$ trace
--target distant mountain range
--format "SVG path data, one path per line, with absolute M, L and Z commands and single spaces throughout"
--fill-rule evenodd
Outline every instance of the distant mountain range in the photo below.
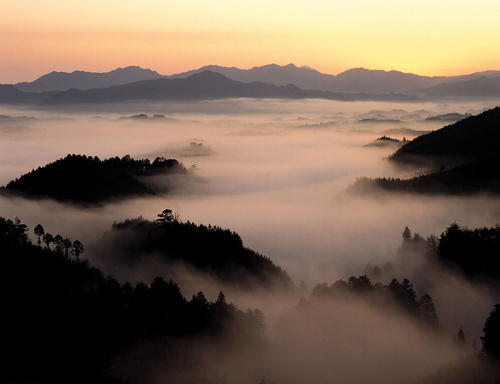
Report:
M 486 76 L 482 76 L 480 77 L 454 82 L 438 84 L 427 88 L 413 91 L 412 94 L 416 94 L 427 98 L 428 99 L 437 99 L 452 97 L 459 99 L 469 98 L 484 99 L 498 98 L 500 95 L 500 76 L 490 78 Z
M 61 91 L 74 88 L 82 90 L 94 88 L 104 88 L 145 80 L 159 79 L 165 77 L 149 69 L 145 69 L 135 66 L 130 66 L 125 68 L 121 68 L 105 73 L 96 73 L 81 71 L 75 71 L 71 73 L 61 72 L 52 72 L 43 76 L 32 82 L 24 82 L 15 84 L 15 87 L 21 91 L 28 92 Z
M 62 91 L 49 96 L 40 104 L 45 105 L 107 103 L 113 103 L 138 100 L 156 101 L 163 100 L 195 100 L 237 98 L 265 98 L 298 99 L 312 98 L 348 101 L 373 100 L 386 101 L 400 101 L 411 102 L 420 101 L 417 97 L 400 94 L 350 94 L 316 90 L 304 90 L 294 85 L 277 86 L 269 83 L 261 82 L 254 82 L 246 83 L 230 79 L 219 73 L 206 70 L 192 75 L 186 78 L 168 78 L 153 80 L 147 80 L 106 88 L 97 88 L 86 90 L 71 89 L 66 91 Z
M 357 93 L 410 93 L 415 90 L 425 88 L 444 83 L 472 80 L 482 77 L 500 77 L 500 71 L 486 71 L 463 76 L 441 77 L 437 76 L 433 77 L 423 76 L 395 71 L 371 70 L 361 68 L 351 69 L 336 75 L 324 74 L 308 67 L 298 67 L 293 64 L 282 66 L 272 64 L 244 70 L 233 67 L 226 67 L 211 65 L 194 70 L 170 76 L 172 78 L 183 78 L 207 70 L 220 73 L 231 79 L 243 82 L 252 82 L 256 81 L 265 82 L 279 86 L 292 84 L 304 89 L 328 90 L 334 92 Z
M 362 100 L 405 101 L 422 101 L 454 98 L 463 99 L 500 99 L 500 71 L 486 71 L 463 76 L 441 77 L 429 77 L 395 71 L 368 70 L 363 68 L 351 69 L 335 76 L 322 73 L 308 67 L 298 67 L 293 64 L 282 66 L 273 64 L 244 70 L 233 67 L 209 66 L 170 76 L 164 76 L 154 71 L 133 66 L 114 70 L 106 73 L 96 73 L 77 71 L 71 73 L 59 72 L 49 73 L 30 83 L 26 82 L 10 85 L 0 85 L 0 104 L 38 104 L 51 105 L 73 103 L 116 102 L 127 100 L 160 100 L 173 99 L 182 100 L 215 99 L 239 97 L 276 98 L 319 98 L 348 101 Z

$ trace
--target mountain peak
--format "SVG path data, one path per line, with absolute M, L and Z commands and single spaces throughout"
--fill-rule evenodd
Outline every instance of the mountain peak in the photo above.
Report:
M 66 72 L 58 72 L 54 71 L 41 77 L 34 81 L 29 83 L 20 83 L 16 84 L 17 88 L 22 91 L 32 92 L 57 91 L 67 90 L 73 88 L 82 90 L 94 88 L 102 88 L 130 83 L 143 80 L 151 80 L 164 77 L 151 69 L 144 69 L 138 66 L 129 66 L 124 68 L 118 68 L 109 72 L 101 73 L 83 71 L 77 70 L 70 73 Z

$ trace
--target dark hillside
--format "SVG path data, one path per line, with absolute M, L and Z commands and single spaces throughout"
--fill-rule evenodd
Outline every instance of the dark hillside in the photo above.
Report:
M 407 144 L 390 157 L 391 161 L 400 164 L 420 164 L 425 163 L 439 165 L 459 164 L 478 159 L 491 158 L 497 158 L 500 150 L 500 106 L 476 116 L 472 116 L 425 135 L 416 138 Z
M 180 382 L 169 376 L 181 368 L 186 383 L 222 383 L 222 373 L 209 379 L 196 376 L 203 363 L 200 359 L 200 340 L 229 355 L 246 349 L 261 354 L 266 346 L 264 315 L 257 309 L 243 312 L 227 301 L 222 291 L 215 302 L 209 302 L 201 291 L 188 300 L 182 295 L 177 283 L 157 277 L 149 284 L 141 283 L 120 285 L 114 278 L 106 277 L 87 262 L 66 256 L 60 251 L 31 244 L 27 237 L 27 226 L 0 217 L 0 248 L 3 266 L 8 273 L 4 276 L 5 298 L 3 308 L 6 315 L 4 321 L 5 332 L 2 339 L 3 348 L 8 352 L 4 358 L 2 373 L 5 382 L 68 383 L 116 383 L 143 382 L 148 370 L 154 368 L 161 370 L 166 382 Z M 162 356 L 161 362 L 148 358 L 156 352 Z M 115 365 L 121 358 L 122 364 Z M 218 366 L 212 370 L 218 373 Z
M 411 179 L 402 180 L 398 178 L 378 178 L 374 179 L 363 177 L 358 179 L 348 190 L 353 192 L 370 193 L 382 190 L 393 192 L 460 195 L 465 194 L 489 193 L 500 194 L 500 106 L 476 116 L 472 116 L 433 132 L 418 137 L 406 144 L 389 157 L 390 161 L 399 165 L 407 165 L 425 167 L 431 167 L 434 171 Z
M 196 225 L 189 222 L 183 223 L 173 218 L 170 210 L 166 210 L 166 221 L 160 222 L 153 222 L 140 218 L 114 224 L 112 230 L 103 236 L 96 247 L 99 259 L 105 263 L 130 268 L 134 271 L 148 270 L 152 267 L 147 265 L 148 256 L 157 255 L 161 262 L 169 265 L 178 262 L 182 262 L 224 282 L 233 284 L 243 288 L 256 287 L 275 287 L 287 289 L 292 289 L 294 285 L 286 273 L 268 258 L 244 246 L 241 237 L 235 232 L 215 226 Z
M 500 195 L 500 161 L 482 160 L 484 161 L 476 161 L 472 163 L 438 171 L 409 179 L 389 178 L 360 178 L 350 187 L 350 191 L 361 193 L 372 193 L 377 190 L 393 192 L 397 192 L 427 194 L 470 195 L 475 194 L 493 194 Z
M 11 193 L 33 198 L 51 198 L 56 200 L 95 204 L 111 199 L 142 195 L 155 194 L 153 190 L 137 178 L 157 175 L 186 174 L 187 170 L 177 160 L 158 158 L 152 163 L 147 159 L 135 160 L 126 155 L 121 159 L 117 157 L 103 160 L 96 157 L 81 155 L 69 155 L 64 158 L 32 171 L 8 183 L 3 192 Z

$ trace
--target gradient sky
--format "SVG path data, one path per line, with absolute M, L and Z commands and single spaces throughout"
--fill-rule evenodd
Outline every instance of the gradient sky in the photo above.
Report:
M 403 71 L 426 75 L 455 75 L 500 68 L 500 0 L 289 0 L 285 1 L 261 0 L 181 0 L 0 0 L 0 83 L 31 81 L 48 72 L 81 70 L 103 72 L 130 65 L 137 65 L 155 70 L 162 74 L 171 74 L 211 64 L 248 68 L 272 63 L 306 65 L 325 73 L 336 74 L 354 67 Z

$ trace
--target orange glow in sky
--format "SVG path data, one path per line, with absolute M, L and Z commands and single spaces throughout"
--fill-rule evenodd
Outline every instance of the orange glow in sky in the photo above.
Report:
M 0 0 L 0 84 L 31 81 L 48 72 L 83 70 L 95 72 L 104 72 L 120 67 L 135 65 L 155 70 L 162 74 L 173 74 L 211 64 L 248 68 L 272 63 L 306 65 L 325 73 L 336 74 L 354 67 L 403 71 L 426 75 L 455 75 L 500 68 L 500 1 L 496 0 L 355 0 L 345 1 L 329 0 L 245 1 L 213 0 L 209 1 L 185 0 L 180 1 L 132 0 L 71 0 Z

